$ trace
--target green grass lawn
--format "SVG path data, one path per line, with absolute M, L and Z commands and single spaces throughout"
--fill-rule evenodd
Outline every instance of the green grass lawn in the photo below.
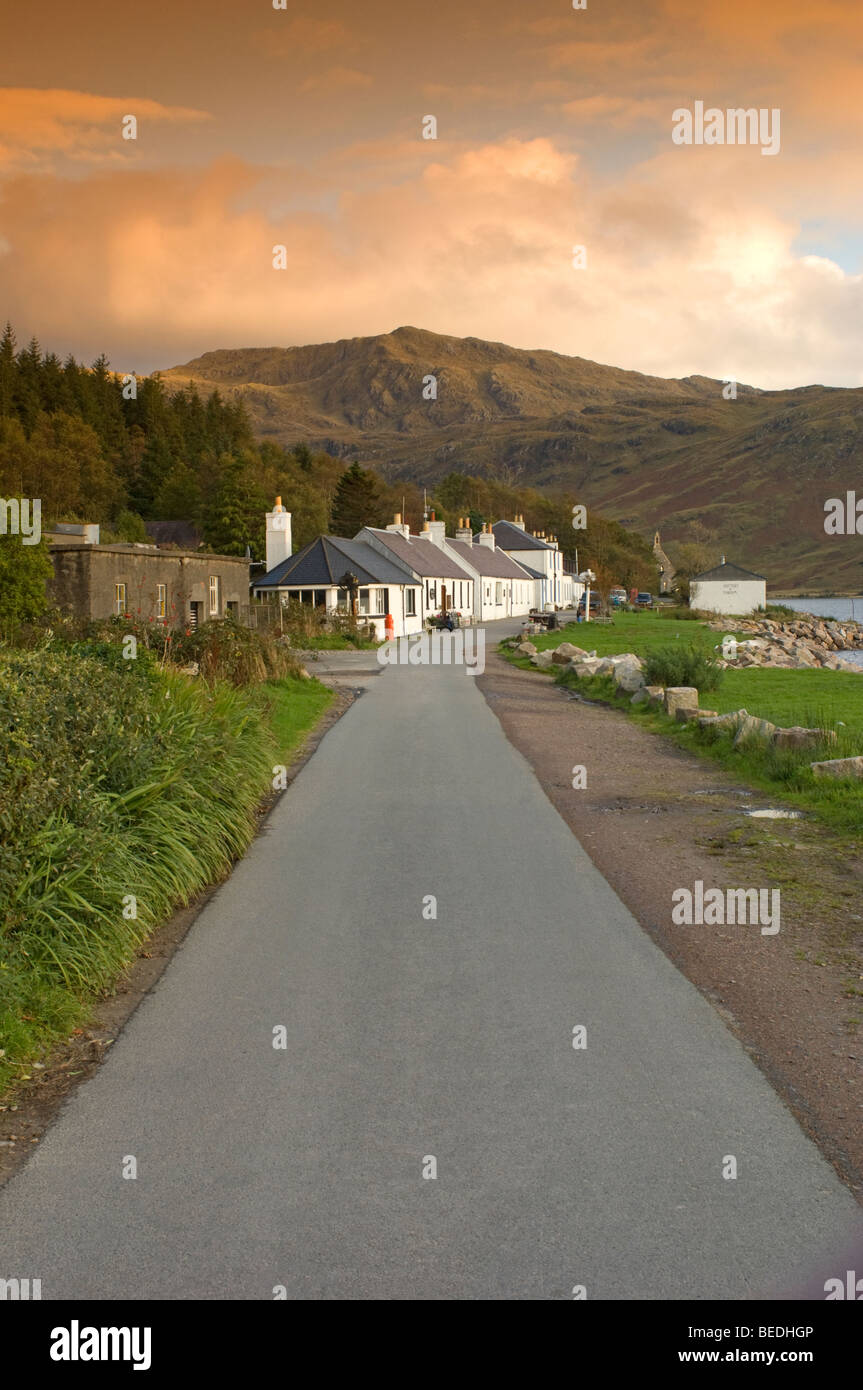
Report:
M 652 731 L 665 735 L 692 752 L 722 763 L 731 773 L 832 825 L 840 834 L 863 835 L 863 783 L 846 781 L 839 783 L 815 780 L 808 763 L 817 759 L 863 754 L 863 674 L 816 669 L 730 668 L 723 673 L 719 689 L 701 692 L 700 705 L 723 713 L 742 709 L 784 727 L 799 725 L 837 731 L 836 744 L 824 744 L 815 752 L 775 749 L 771 743 L 756 739 L 735 750 L 729 733 L 674 723 L 661 711 L 632 705 L 630 695 L 617 695 L 609 678 L 597 677 L 581 680 L 562 668 L 556 679 L 589 697 L 613 702 Z M 723 635 L 695 621 L 663 619 L 655 612 L 616 615 L 613 625 L 576 624 L 531 639 L 539 650 L 552 649 L 565 640 L 601 656 L 630 651 L 643 658 L 654 651 L 679 643 L 699 646 L 712 655 Z M 528 661 L 513 657 L 518 665 L 530 668 Z
M 815 669 L 790 670 L 777 668 L 726 669 L 719 690 L 703 692 L 701 703 L 722 713 L 744 708 L 750 713 L 784 726 L 797 725 L 832 728 L 841 720 L 849 731 L 863 735 L 863 674 Z M 572 624 L 565 629 L 530 638 L 538 650 L 552 649 L 565 640 L 601 656 L 630 651 L 642 657 L 657 649 L 680 643 L 699 646 L 711 655 L 720 656 L 723 632 L 713 631 L 697 621 L 678 621 L 661 618 L 656 611 L 616 614 L 613 624 Z M 738 633 L 741 638 L 752 634 Z
M 336 633 L 324 633 L 310 637 L 296 637 L 291 639 L 292 643 L 298 650 L 319 650 L 330 651 L 373 650 L 380 646 L 380 642 L 365 640 L 359 637 L 353 640 L 342 634 Z

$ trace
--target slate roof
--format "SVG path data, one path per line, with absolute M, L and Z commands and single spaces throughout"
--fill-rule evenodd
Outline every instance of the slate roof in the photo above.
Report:
M 526 579 L 527 571 L 504 551 L 499 550 L 483 545 L 477 541 L 473 543 L 460 540 L 447 540 L 448 544 L 483 576 L 501 578 Z
M 275 567 L 252 585 L 256 589 L 288 586 L 325 587 L 336 585 L 347 570 L 356 574 L 361 584 L 380 583 L 412 586 L 417 582 L 404 566 L 379 554 L 375 549 L 366 543 L 333 536 L 320 536 Z
M 765 576 L 751 572 L 733 564 L 725 563 L 692 577 L 690 582 L 697 581 L 725 580 L 729 581 L 744 580 L 765 580 Z
M 447 550 L 437 546 L 434 542 L 417 537 L 408 538 L 399 533 L 377 528 L 366 528 L 391 550 L 396 558 L 420 576 L 434 578 L 452 578 L 465 580 L 473 578 Z
M 496 540 L 496 544 L 506 550 L 554 549 L 548 543 L 533 536 L 527 531 L 511 522 L 503 520 L 492 525 L 492 530 Z

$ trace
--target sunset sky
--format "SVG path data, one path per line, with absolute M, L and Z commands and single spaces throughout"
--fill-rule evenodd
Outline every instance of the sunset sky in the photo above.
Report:
M 117 370 L 151 371 L 217 348 L 299 344 L 385 332 L 402 325 L 555 350 L 660 375 L 710 374 L 768 387 L 863 384 L 863 8 L 859 0 L 647 0 L 588 0 L 587 10 L 573 10 L 571 0 L 292 0 L 280 11 L 268 0 L 172 0 L 131 7 L 97 0 L 44 0 L 6 12 L 0 65 L 0 317 L 48 349 L 90 360 L 104 350 Z M 677 146 L 671 141 L 672 111 L 695 104 L 781 109 L 781 150 L 774 158 L 751 146 Z M 138 120 L 138 140 L 123 140 L 120 123 L 130 113 Z M 287 270 L 272 268 L 273 245 L 287 247 Z M 439 139 L 422 140 L 422 121 L 435 115 Z M 586 246 L 586 268 L 572 267 L 573 245 Z

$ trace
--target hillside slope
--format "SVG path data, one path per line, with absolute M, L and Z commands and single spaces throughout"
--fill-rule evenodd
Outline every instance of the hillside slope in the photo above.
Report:
M 407 477 L 429 485 L 453 470 L 544 488 L 571 490 L 592 507 L 649 535 L 658 526 L 665 540 L 685 539 L 689 522 L 698 517 L 718 533 L 728 557 L 768 575 L 772 589 L 859 590 L 863 587 L 863 545 L 859 537 L 827 537 L 823 531 L 824 501 L 855 487 L 863 496 L 863 390 L 812 386 L 786 391 L 762 391 L 740 384 L 736 401 L 723 400 L 721 382 L 697 376 L 676 380 L 657 378 L 543 350 L 527 351 L 472 338 L 460 339 L 406 327 L 387 334 L 304 347 L 218 350 L 162 373 L 168 386 L 191 382 L 244 398 L 259 435 L 291 445 L 302 439 L 336 454 L 371 462 L 388 478 Z M 423 378 L 437 378 L 437 400 L 423 400 Z

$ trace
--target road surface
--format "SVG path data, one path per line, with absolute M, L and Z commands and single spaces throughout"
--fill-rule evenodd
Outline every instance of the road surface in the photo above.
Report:
M 584 854 L 463 669 L 391 668 L 373 679 L 280 800 L 248 854 L 198 917 L 182 947 L 93 1078 L 78 1090 L 29 1163 L 0 1194 L 1 1276 L 41 1278 L 43 1298 L 271 1299 L 281 1285 L 291 1299 L 571 1299 L 577 1286 L 591 1299 L 775 1296 L 794 1289 L 825 1258 L 837 1262 L 860 1224 L 859 1208 L 711 1007 L 655 947 Z M 728 1155 L 737 1159 L 737 1180 L 722 1178 Z M 586 1028 L 587 1048 L 572 1047 L 577 1026 Z M 281 1026 L 287 1046 L 272 1046 Z

